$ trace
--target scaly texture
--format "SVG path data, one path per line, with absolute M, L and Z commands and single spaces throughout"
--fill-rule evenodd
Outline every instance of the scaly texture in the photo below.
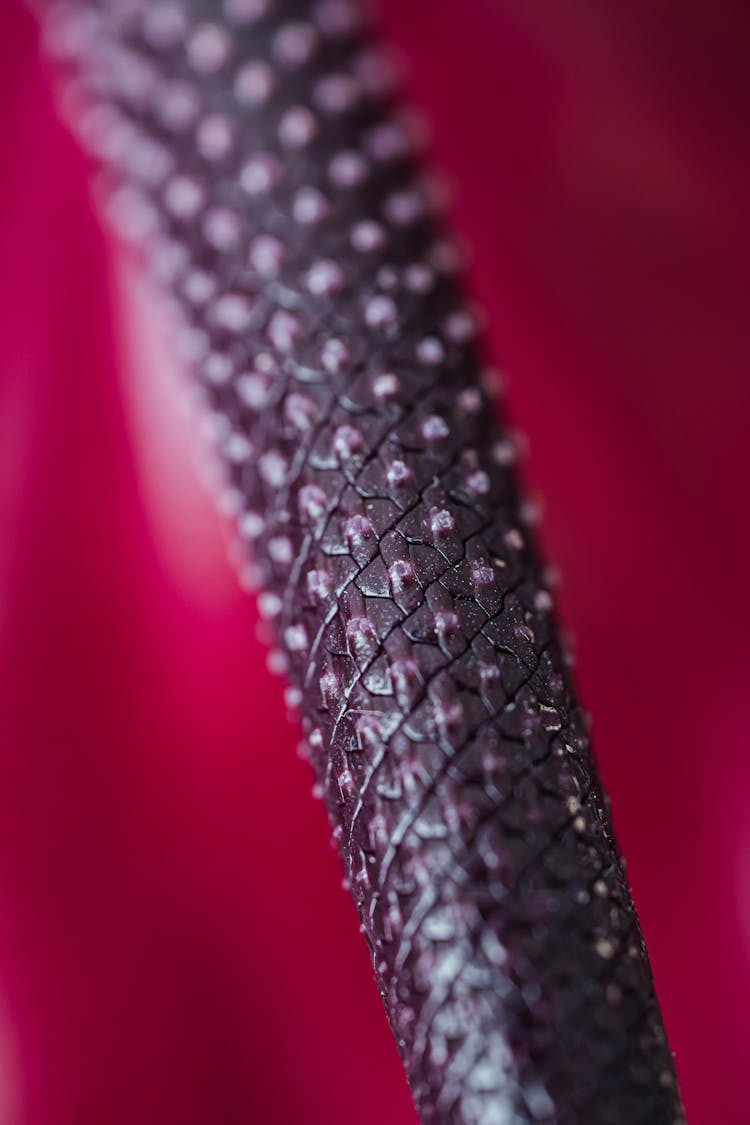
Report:
M 226 0 L 223 6 L 195 0 L 57 4 L 46 18 L 49 43 L 72 69 L 64 99 L 78 130 L 112 176 L 109 215 L 142 249 L 180 321 L 176 340 L 199 380 L 209 430 L 227 474 L 221 502 L 251 550 L 262 612 L 275 624 L 280 647 L 274 658 L 286 671 L 371 955 L 376 978 L 422 1121 L 488 1125 L 533 1121 L 593 1125 L 658 1125 L 683 1119 L 643 944 L 534 547 L 513 474 L 514 449 L 480 383 L 474 320 L 457 296 L 455 253 L 435 235 L 433 194 L 415 172 L 410 131 L 389 109 L 390 75 L 359 26 L 357 9 L 339 0 Z

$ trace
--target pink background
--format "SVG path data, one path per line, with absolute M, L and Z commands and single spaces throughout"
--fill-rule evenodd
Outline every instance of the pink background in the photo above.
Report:
M 282 685 L 267 674 L 252 601 L 235 587 L 218 523 L 185 454 L 185 438 L 159 379 L 159 351 L 88 204 L 83 160 L 54 114 L 31 23 L 16 0 L 5 0 L 0 21 L 0 1125 L 158 1125 L 205 1123 L 407 1124 L 415 1119 L 325 827 L 285 716 Z M 691 1125 L 740 1125 L 750 1113 L 750 783 L 748 666 L 750 541 L 747 496 L 750 337 L 744 271 L 750 258 L 746 134 L 750 108 L 750 20 L 740 3 L 522 4 L 509 0 L 387 0 L 385 24 L 410 61 L 409 91 L 433 123 L 435 160 L 459 183 L 454 222 L 475 246 L 471 282 L 488 315 L 492 356 L 508 373 L 509 412 L 531 439 L 526 478 L 546 498 L 543 539 L 564 577 L 561 610 L 578 637 L 579 680 L 650 951 Z M 281 801 L 294 815 L 277 825 Z

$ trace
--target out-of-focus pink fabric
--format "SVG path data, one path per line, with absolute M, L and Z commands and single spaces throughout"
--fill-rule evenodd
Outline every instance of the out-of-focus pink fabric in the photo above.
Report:
M 282 685 L 267 674 L 252 601 L 237 590 L 215 516 L 190 467 L 179 428 L 154 381 L 151 331 L 140 355 L 137 313 L 87 201 L 84 162 L 54 114 L 30 19 L 9 0 L 0 19 L 0 1119 L 16 1125 L 154 1125 L 233 1122 L 407 1125 L 415 1119 L 319 808 L 284 714 Z M 750 536 L 747 499 L 748 330 L 743 268 L 750 259 L 746 125 L 750 108 L 750 31 L 741 5 L 653 4 L 518 5 L 514 0 L 385 0 L 385 27 L 410 60 L 409 89 L 433 121 L 435 156 L 458 183 L 454 222 L 476 247 L 470 279 L 488 314 L 491 357 L 509 372 L 509 412 L 531 439 L 526 478 L 546 496 L 543 540 L 564 575 L 561 608 L 578 637 L 579 680 L 649 946 L 691 1125 L 741 1125 L 750 1106 L 750 781 L 748 675 Z M 293 817 L 277 821 L 281 796 Z

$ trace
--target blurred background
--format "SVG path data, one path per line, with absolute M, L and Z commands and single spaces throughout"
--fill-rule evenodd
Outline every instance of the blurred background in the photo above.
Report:
M 282 685 L 267 672 L 252 599 L 238 591 L 218 521 L 193 469 L 156 331 L 91 207 L 84 160 L 56 116 L 34 26 L 18 0 L 3 0 L 0 33 L 0 1125 L 414 1124 L 415 1118 L 320 808 L 285 714 Z M 739 1125 L 750 1118 L 750 779 L 748 433 L 750 401 L 747 269 L 750 258 L 750 10 L 741 2 L 518 3 L 510 0 L 383 0 L 384 31 L 408 61 L 408 93 L 432 124 L 434 159 L 457 183 L 453 226 L 474 245 L 470 284 L 487 311 L 492 358 L 507 374 L 509 414 L 530 438 L 525 478 L 545 499 L 542 537 L 562 576 L 562 615 L 577 637 L 578 678 L 649 949 L 691 1125 Z M 293 814 L 280 834 L 276 815 L 282 799 Z

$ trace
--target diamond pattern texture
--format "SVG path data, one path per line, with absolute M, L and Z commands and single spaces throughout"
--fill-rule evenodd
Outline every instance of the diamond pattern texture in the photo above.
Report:
M 229 0 L 219 3 L 113 0 L 109 4 L 60 3 L 44 13 L 48 43 L 64 64 L 63 107 L 103 168 L 102 193 L 110 220 L 139 247 L 159 282 L 179 349 L 192 366 L 205 426 L 223 470 L 218 502 L 238 527 L 244 577 L 261 589 L 260 610 L 273 622 L 279 646 L 271 658 L 290 680 L 289 700 L 302 714 L 306 745 L 372 957 L 375 976 L 422 1121 L 486 1125 L 522 1122 L 652 1125 L 683 1120 L 674 1075 L 643 946 L 533 538 L 532 514 L 518 496 L 514 443 L 501 427 L 481 366 L 476 320 L 458 296 L 459 254 L 439 233 L 439 191 L 420 174 L 415 131 L 393 105 L 393 78 L 355 7 L 339 1 Z

